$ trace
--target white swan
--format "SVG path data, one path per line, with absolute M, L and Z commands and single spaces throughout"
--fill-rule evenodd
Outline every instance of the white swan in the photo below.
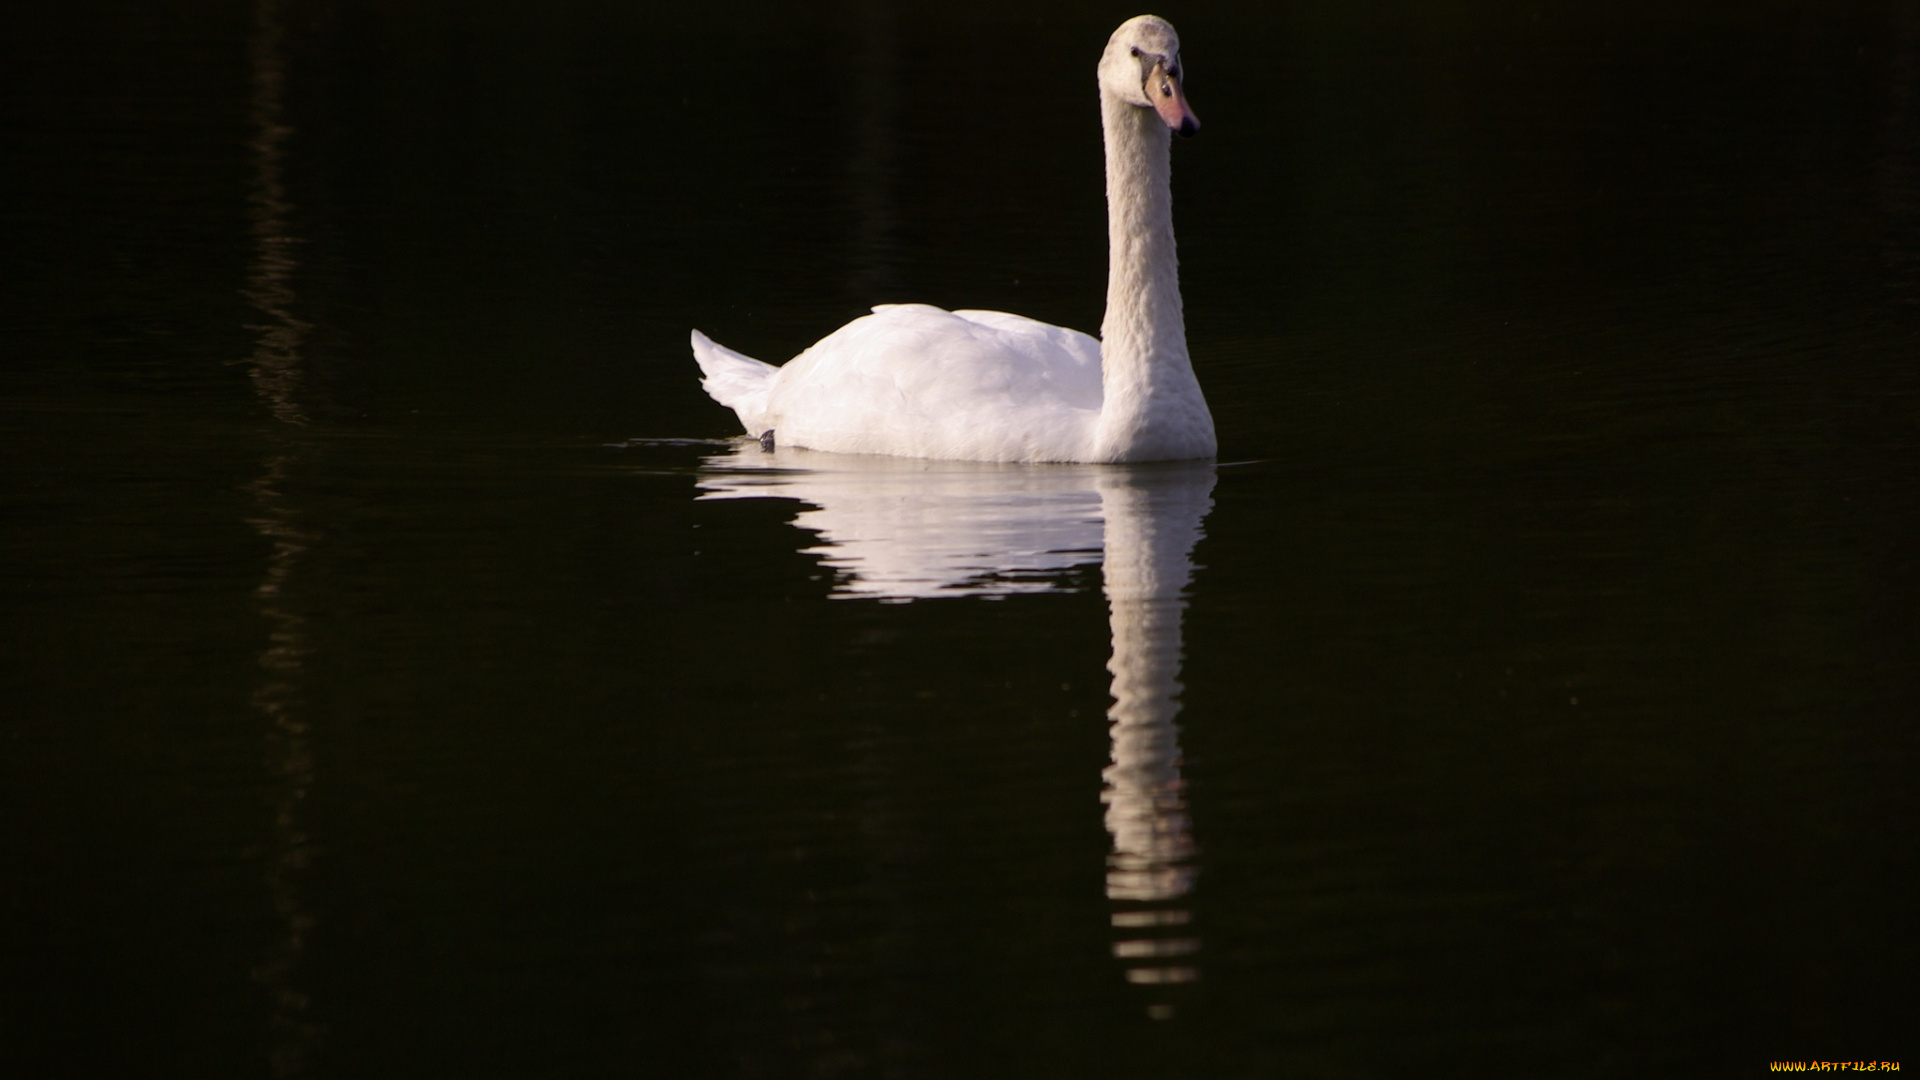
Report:
M 780 368 L 753 360 L 693 331 L 692 346 L 708 394 L 737 413 L 750 436 L 810 449 L 923 458 L 1031 462 L 1121 462 L 1207 458 L 1217 452 L 1213 422 L 1189 360 L 1179 292 L 1169 189 L 1170 131 L 1191 135 L 1199 126 L 1182 93 L 1178 37 L 1170 24 L 1145 14 L 1123 23 L 1110 38 L 1098 67 L 1105 144 L 1110 252 L 1107 306 L 1099 342 L 1082 333 L 999 311 L 947 311 L 927 305 L 884 305 L 840 328 Z

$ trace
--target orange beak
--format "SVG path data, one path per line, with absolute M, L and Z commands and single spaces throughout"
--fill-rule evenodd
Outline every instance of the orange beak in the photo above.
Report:
M 1166 125 L 1184 137 L 1194 135 L 1199 129 L 1199 122 L 1186 101 L 1178 79 L 1167 73 L 1163 64 L 1156 64 L 1145 83 L 1144 90 L 1148 98 Z

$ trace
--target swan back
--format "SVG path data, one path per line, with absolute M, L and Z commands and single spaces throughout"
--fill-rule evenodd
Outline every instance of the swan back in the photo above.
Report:
M 768 416 L 782 443 L 815 449 L 947 459 L 1015 461 L 1075 461 L 1089 455 L 1102 400 L 1099 345 L 1087 335 L 1002 312 L 948 311 L 925 305 L 886 305 L 841 328 L 784 366 L 768 400 Z

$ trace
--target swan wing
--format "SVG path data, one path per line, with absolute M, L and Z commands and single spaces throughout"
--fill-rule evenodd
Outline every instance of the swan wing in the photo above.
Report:
M 769 391 L 765 413 L 780 442 L 815 449 L 934 458 L 1004 461 L 1082 461 L 1090 452 L 1102 401 L 1099 344 L 1088 335 L 998 311 L 949 311 L 926 305 L 885 305 L 839 329 L 781 368 Z

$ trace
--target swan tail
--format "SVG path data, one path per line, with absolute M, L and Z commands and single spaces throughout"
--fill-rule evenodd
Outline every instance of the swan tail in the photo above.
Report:
M 761 436 L 772 427 L 767 416 L 767 405 L 774 377 L 780 369 L 720 345 L 695 329 L 691 335 L 692 351 L 703 373 L 702 388 L 718 402 L 736 412 L 749 435 Z

